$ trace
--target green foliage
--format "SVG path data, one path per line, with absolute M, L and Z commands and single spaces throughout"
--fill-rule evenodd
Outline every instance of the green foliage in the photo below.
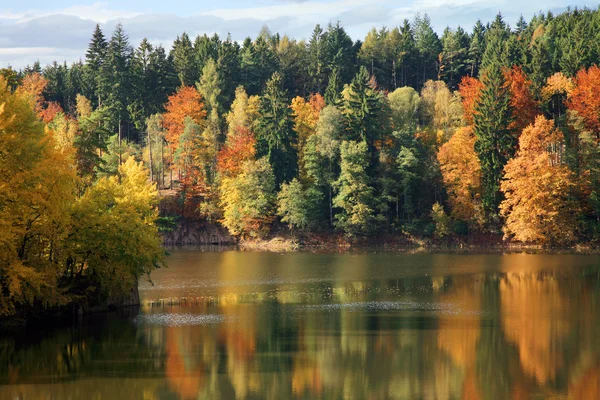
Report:
M 476 141 L 475 142 L 475 150 L 481 163 L 482 181 L 482 202 L 487 218 L 492 219 L 497 213 L 498 207 L 502 199 L 500 191 L 500 182 L 505 164 L 514 153 L 515 143 L 514 137 L 508 129 L 512 119 L 512 109 L 510 105 L 510 94 L 505 82 L 499 63 L 493 63 L 485 71 L 483 81 L 484 87 L 481 92 L 479 101 L 475 108 L 476 112 L 474 116 Z M 499 58 L 501 54 L 496 54 Z
M 287 94 L 282 87 L 282 76 L 276 72 L 267 83 L 266 89 L 261 97 L 257 133 L 257 156 L 267 156 L 275 173 L 276 182 L 278 186 L 285 181 L 291 180 L 297 172 L 297 164 L 296 135 L 293 129 L 293 122 Z
M 342 230 L 350 237 L 370 235 L 378 231 L 383 221 L 381 213 L 381 205 L 376 196 L 367 173 L 369 162 L 368 148 L 365 142 L 342 141 L 340 149 L 341 157 L 341 168 L 340 175 L 334 185 L 337 194 L 333 200 L 333 205 L 341 209 L 340 213 L 336 215 L 336 227 Z
M 318 214 L 318 208 L 322 195 L 319 191 L 314 188 L 304 189 L 298 179 L 294 178 L 290 183 L 284 183 L 281 187 L 280 191 L 277 196 L 277 204 L 278 202 L 277 214 L 281 217 L 281 221 L 288 224 L 291 229 L 298 229 L 302 230 L 316 225 Z
M 223 218 L 221 222 L 229 231 L 232 235 L 252 238 L 262 237 L 268 233 L 269 225 L 273 218 L 276 203 L 275 184 L 275 178 L 267 157 L 257 160 L 246 161 L 243 165 L 241 173 L 237 176 L 224 178 L 220 187 L 220 203 L 223 210 Z
M 451 226 L 450 219 L 445 212 L 442 205 L 438 203 L 435 203 L 432 208 L 431 217 L 435 225 L 435 236 L 438 238 L 442 238 L 449 235 Z

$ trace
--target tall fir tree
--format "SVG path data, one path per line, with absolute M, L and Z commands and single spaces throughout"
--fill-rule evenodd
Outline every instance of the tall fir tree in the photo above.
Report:
M 499 32 L 493 32 L 499 28 L 495 27 L 489 35 L 489 43 L 484 56 L 486 69 L 482 71 L 483 76 L 482 80 L 483 86 L 476 105 L 474 117 L 475 133 L 475 150 L 481 163 L 482 183 L 482 203 L 487 217 L 491 220 L 497 213 L 502 197 L 500 191 L 500 183 L 505 164 L 513 156 L 515 149 L 515 136 L 510 133 L 509 126 L 512 121 L 511 95 L 502 70 L 505 54 L 505 48 L 501 40 L 504 36 Z
M 288 97 L 282 86 L 283 84 L 281 75 L 276 71 L 267 83 L 264 91 L 260 99 L 259 119 L 257 129 L 257 157 L 268 156 L 274 172 L 277 186 L 284 182 L 289 182 L 297 173 L 297 159 L 296 140 Z
M 84 93 L 94 100 L 97 106 L 102 102 L 98 92 L 98 79 L 101 67 L 103 65 L 106 55 L 108 44 L 100 27 L 98 23 L 96 26 L 86 53 L 86 63 L 85 78 L 90 89 L 90 93 Z

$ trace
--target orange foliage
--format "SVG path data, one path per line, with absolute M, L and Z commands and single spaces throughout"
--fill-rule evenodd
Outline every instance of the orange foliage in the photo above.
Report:
M 164 120 L 163 125 L 167 131 L 166 138 L 173 150 L 178 146 L 179 138 L 184 131 L 184 122 L 186 117 L 189 117 L 200 125 L 206 116 L 202 100 L 202 95 L 193 87 L 181 87 L 176 94 L 169 96 L 168 101 L 165 107 Z
M 483 88 L 483 84 L 479 79 L 468 76 L 464 76 L 459 84 L 459 92 L 461 96 L 463 108 L 464 117 L 467 125 L 473 125 L 474 123 L 473 114 L 474 116 L 475 107 L 479 97 L 481 89 Z
M 47 107 L 39 111 L 39 115 L 42 120 L 44 123 L 48 123 L 52 122 L 59 113 L 64 113 L 64 111 L 60 105 L 56 102 L 48 102 Z
M 518 154 L 506 164 L 501 189 L 506 198 L 500 206 L 500 212 L 506 219 L 504 230 L 506 237 L 513 237 L 522 242 L 532 242 L 558 244 L 568 243 L 574 239 L 576 228 L 575 216 L 577 209 L 570 197 L 570 191 L 575 187 L 575 178 L 569 168 L 562 161 L 562 133 L 554 127 L 554 122 L 538 115 L 534 124 L 527 127 L 520 136 Z
M 472 126 L 459 128 L 448 142 L 441 147 L 437 155 L 444 183 L 446 187 L 453 216 L 458 219 L 465 221 L 472 221 L 476 220 L 476 207 L 481 188 L 481 169 L 479 160 L 474 150 L 475 140 Z
M 522 130 L 534 121 L 536 116 L 540 113 L 539 107 L 532 95 L 530 89 L 532 82 L 527 77 L 520 67 L 514 65 L 513 68 L 504 70 L 504 75 L 506 80 L 506 84 L 510 91 L 511 95 L 510 103 L 513 109 L 513 120 L 509 127 L 510 130 L 514 132 L 516 137 L 520 134 Z
M 237 127 L 234 135 L 230 135 L 226 143 L 219 152 L 217 159 L 217 168 L 220 174 L 228 176 L 233 176 L 238 175 L 241 171 L 242 166 L 244 162 L 253 158 L 255 154 L 255 146 L 256 140 L 253 133 L 248 128 L 241 126 Z
M 572 110 L 576 111 L 583 119 L 585 126 L 596 134 L 596 138 L 600 138 L 600 68 L 595 65 L 587 70 L 583 69 L 578 72 L 574 80 L 574 87 L 567 101 L 567 107 Z

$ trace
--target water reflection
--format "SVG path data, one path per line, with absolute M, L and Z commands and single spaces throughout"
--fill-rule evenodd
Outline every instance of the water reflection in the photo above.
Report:
M 154 285 L 143 283 L 141 292 L 144 303 L 138 316 L 98 318 L 70 328 L 33 332 L 0 339 L 0 398 L 74 398 L 182 399 L 197 398 L 250 399 L 256 398 L 409 399 L 515 399 L 548 398 L 591 399 L 600 397 L 600 322 L 596 322 L 600 303 L 599 257 L 555 255 L 396 255 L 392 254 L 334 255 L 180 251 L 173 254 L 170 268 L 153 274 Z

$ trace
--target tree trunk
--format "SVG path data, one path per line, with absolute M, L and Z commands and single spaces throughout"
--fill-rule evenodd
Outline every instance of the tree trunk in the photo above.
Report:
M 148 129 L 147 135 L 148 139 L 149 155 L 149 163 L 150 177 L 150 181 L 153 182 L 153 171 L 152 148 L 152 144 L 150 134 Z

